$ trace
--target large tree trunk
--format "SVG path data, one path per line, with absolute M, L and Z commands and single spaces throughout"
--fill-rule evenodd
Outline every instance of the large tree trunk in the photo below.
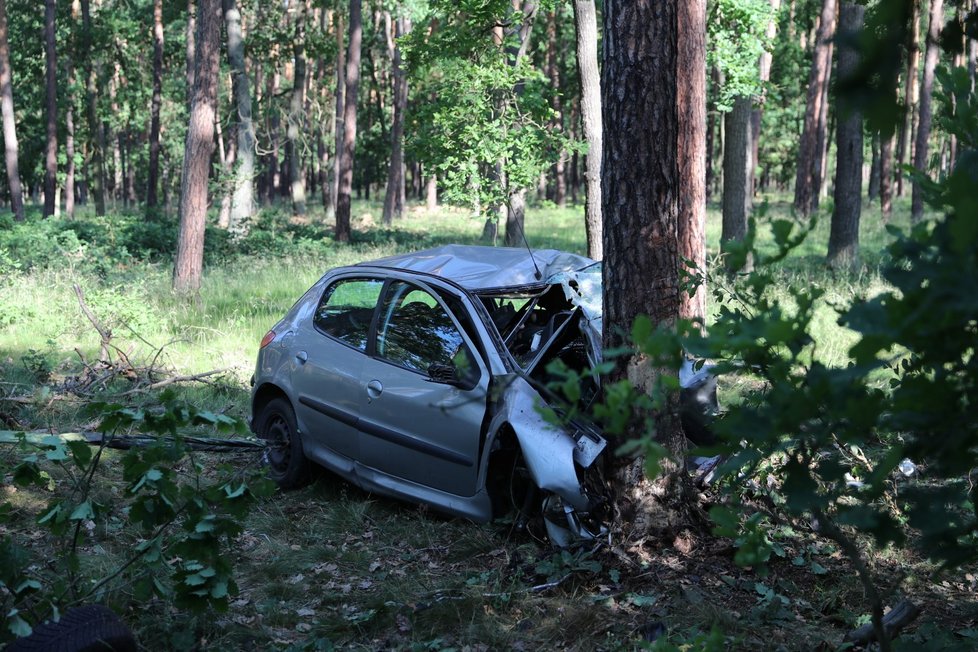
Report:
M 12 88 L 12 76 L 8 35 L 6 0 L 0 0 L 0 111 L 2 115 L 3 132 L 5 148 L 5 161 L 8 185 L 11 199 L 11 210 L 16 221 L 23 221 L 25 217 L 23 199 L 23 192 L 19 173 L 18 152 L 18 143 L 16 134 L 15 115 Z
M 350 0 L 349 24 L 349 45 L 347 53 L 343 123 L 343 139 L 342 148 L 339 154 L 339 176 L 336 215 L 335 237 L 338 242 L 349 242 L 351 235 L 352 183 L 357 124 L 357 103 L 360 69 L 362 32 L 361 0 Z
M 854 266 L 858 262 L 859 250 L 859 227 L 862 197 L 863 137 L 862 114 L 855 106 L 840 99 L 837 103 L 839 119 L 837 130 L 837 162 L 833 210 L 827 259 L 829 264 L 834 267 Z M 862 29 L 865 7 L 856 4 L 850 0 L 843 0 L 841 5 L 839 31 L 841 36 L 838 54 L 838 79 L 843 80 L 857 72 L 859 64 L 859 53 L 851 44 L 854 35 Z
M 598 35 L 595 4 L 594 0 L 574 0 L 578 70 L 581 88 L 581 113 L 585 141 L 588 147 L 588 153 L 585 159 L 585 175 L 586 195 L 585 216 L 588 256 L 596 260 L 603 259 L 601 174 L 602 152 L 602 136 L 601 84 L 598 67 L 597 52 Z
M 45 0 L 45 33 L 46 93 L 46 137 L 44 191 L 44 202 L 43 215 L 47 217 L 55 214 L 56 202 L 57 168 L 57 74 L 55 20 L 56 10 L 56 0 Z
M 733 108 L 724 117 L 725 136 L 723 159 L 722 212 L 722 226 L 721 243 L 732 241 L 738 242 L 743 240 L 747 232 L 747 224 L 752 209 L 751 150 L 751 98 L 746 96 L 741 96 L 734 99 Z M 730 272 L 747 271 L 752 270 L 752 261 L 747 258 L 743 268 L 727 265 Z
M 825 125 L 822 117 L 826 115 L 823 104 L 831 70 L 832 39 L 834 38 L 837 0 L 823 0 L 820 22 L 814 46 L 807 93 L 806 110 L 802 134 L 800 139 L 794 199 L 794 207 L 797 212 L 807 216 L 817 207 L 821 176 L 822 153 L 824 149 Z M 823 140 L 818 140 L 821 133 Z
M 96 216 L 102 216 L 106 213 L 105 198 L 106 185 L 104 157 L 105 151 L 105 135 L 97 115 L 96 74 L 93 62 L 92 31 L 89 0 L 81 0 L 81 9 L 83 26 L 81 36 L 82 40 L 81 55 L 85 73 L 86 97 L 86 120 L 92 145 L 90 166 L 89 186 L 94 197 Z
M 180 223 L 174 271 L 173 286 L 176 291 L 196 293 L 200 287 L 202 271 L 204 236 L 206 222 L 208 181 L 210 162 L 214 147 L 214 127 L 216 111 L 220 46 L 221 0 L 198 0 L 196 48 L 193 92 L 181 180 Z
M 242 235 L 245 228 L 245 224 L 254 211 L 254 188 L 256 139 L 252 115 L 252 101 L 245 61 L 241 24 L 241 17 L 234 0 L 224 0 L 223 6 L 227 35 L 227 48 L 232 77 L 232 90 L 236 106 L 237 130 L 236 167 L 234 173 L 234 186 L 230 218 L 229 229 L 232 235 Z
M 293 215 L 302 216 L 306 211 L 306 193 L 305 182 L 301 164 L 300 132 L 305 132 L 305 95 L 306 73 L 305 42 L 305 23 L 309 0 L 305 4 L 299 3 L 295 23 L 295 30 L 293 40 L 293 51 L 294 71 L 287 130 L 287 146 L 288 172 Z
M 682 35 L 677 52 L 677 88 L 678 126 L 679 207 L 678 224 L 679 255 L 687 270 L 690 274 L 706 274 L 706 250 L 705 237 L 706 213 L 706 0 L 685 0 L 677 4 L 678 33 Z M 694 293 L 680 292 L 679 316 L 686 319 L 695 319 L 705 323 L 706 313 L 706 286 L 701 284 Z
M 908 157 L 912 161 L 911 145 L 916 113 L 918 102 L 918 71 L 920 55 L 920 26 L 921 4 L 924 0 L 913 0 L 912 18 L 907 47 L 907 72 L 905 80 L 904 101 L 906 112 L 904 122 L 898 136 L 896 157 L 898 165 L 902 167 L 907 163 Z M 905 196 L 904 174 L 900 172 L 897 176 L 897 193 L 899 197 Z
M 394 82 L 393 115 L 391 130 L 391 154 L 383 212 L 383 223 L 389 227 L 395 218 L 400 218 L 405 210 L 406 197 L 404 157 L 403 152 L 404 130 L 404 121 L 408 97 L 407 73 L 402 67 L 400 46 L 395 41 L 392 45 L 392 71 Z M 411 26 L 409 19 L 400 15 L 395 22 L 395 38 L 399 38 L 410 32 Z
M 153 34 L 154 38 L 153 77 L 153 86 L 151 106 L 151 124 L 149 142 L 149 160 L 147 184 L 146 204 L 147 212 L 152 212 L 158 204 L 158 196 L 157 192 L 159 173 L 160 143 L 160 114 L 162 99 L 163 55 L 164 35 L 162 17 L 162 0 L 154 0 L 153 10 L 154 22 Z
M 648 314 L 653 324 L 670 329 L 676 323 L 680 306 L 678 230 L 681 182 L 678 155 L 681 131 L 676 89 L 689 83 L 678 79 L 691 71 L 679 69 L 677 6 L 682 0 L 605 0 L 604 9 L 602 100 L 605 132 L 602 172 L 604 327 L 605 348 L 624 346 L 620 333 L 629 332 L 637 315 Z M 690 489 L 683 462 L 686 449 L 675 396 L 671 396 L 655 416 L 656 438 L 672 453 L 673 463 L 664 465 L 666 471 L 653 481 L 642 481 L 642 461 L 615 457 L 616 502 L 631 534 L 669 536 L 683 523 L 679 517 L 690 503 Z M 634 355 L 618 363 L 617 376 L 626 376 L 639 391 L 652 392 L 659 372 L 643 355 Z M 648 437 L 641 427 L 647 415 L 636 415 L 627 437 Z M 613 449 L 622 441 L 612 441 Z
M 932 111 L 931 104 L 935 72 L 940 55 L 940 32 L 943 26 L 943 0 L 930 0 L 929 22 L 923 76 L 921 82 L 919 104 L 919 115 L 913 164 L 920 174 L 927 174 L 929 149 L 928 145 L 932 120 Z M 923 219 L 924 201 L 923 190 L 920 183 L 915 180 L 913 186 L 911 218 L 914 223 Z
M 510 247 L 529 246 L 526 242 L 524 227 L 525 221 L 526 189 L 520 189 L 511 193 L 509 199 L 506 209 L 505 236 L 504 245 Z

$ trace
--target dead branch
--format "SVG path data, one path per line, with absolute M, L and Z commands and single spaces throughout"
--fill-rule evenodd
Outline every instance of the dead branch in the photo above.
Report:
M 883 617 L 882 622 L 887 639 L 892 639 L 898 634 L 900 630 L 913 622 L 921 613 L 920 608 L 905 598 L 896 605 Z M 864 646 L 878 639 L 872 623 L 868 623 L 845 635 L 844 642 Z
M 85 302 L 83 292 L 78 284 L 74 284 L 73 288 L 79 303 L 81 309 L 92 325 L 96 329 L 100 336 L 101 340 L 100 347 L 101 345 L 100 358 L 102 361 L 109 362 L 109 345 L 112 335 L 111 330 L 105 328 L 97 319 Z
M 176 383 L 202 381 L 206 378 L 215 375 L 228 372 L 230 368 L 223 368 L 192 375 L 173 376 L 157 382 L 144 386 L 135 388 L 121 394 L 118 396 L 125 396 L 133 394 L 161 388 Z

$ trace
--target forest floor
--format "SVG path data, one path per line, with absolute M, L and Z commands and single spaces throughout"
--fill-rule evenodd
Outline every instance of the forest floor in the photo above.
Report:
M 572 552 L 560 550 L 503 520 L 482 526 L 367 493 L 322 472 L 308 487 L 258 500 L 233 546 L 237 587 L 226 612 L 190 613 L 157 598 L 145 601 L 124 578 L 103 596 L 133 629 L 143 649 L 431 650 L 638 649 L 841 650 L 845 634 L 868 621 L 869 605 L 851 564 L 806 523 L 784 521 L 768 526 L 775 553 L 764 567 L 743 568 L 734 564 L 735 542 L 703 532 L 660 543 L 627 548 L 620 542 Z M 315 245 L 317 229 L 329 230 L 314 221 L 271 232 L 261 246 L 271 252 L 283 237 L 300 253 L 235 257 L 210 264 L 199 300 L 189 307 L 168 294 L 169 269 L 165 263 L 117 263 L 96 271 L 78 265 L 28 269 L 14 265 L 0 294 L 0 430 L 71 432 L 95 427 L 83 407 L 93 400 L 116 399 L 136 409 L 155 406 L 160 391 L 121 376 L 83 393 L 66 391 L 68 382 L 98 358 L 99 336 L 80 308 L 73 286 L 78 285 L 98 320 L 112 329 L 112 360 L 127 359 L 138 373 L 152 368 L 156 380 L 223 370 L 196 383 L 172 383 L 181 398 L 217 413 L 247 419 L 250 375 L 259 338 L 317 277 L 331 266 L 447 242 L 476 242 L 483 224 L 461 212 L 413 213 L 391 231 L 377 229 L 376 206 L 359 205 L 357 241 L 349 248 Z M 978 567 L 943 572 L 906 550 L 876 547 L 862 542 L 889 606 L 907 596 L 923 613 L 899 640 L 904 649 L 975 649 L 978 645 Z M 823 223 L 783 267 L 784 282 L 821 283 L 829 289 L 819 336 L 827 363 L 842 364 L 853 335 L 835 324 L 831 304 L 880 291 L 879 267 L 888 237 L 869 207 L 864 214 L 864 266 L 842 277 L 822 266 L 828 227 Z M 13 507 L 0 531 L 29 549 L 40 577 L 64 553 L 65 539 L 53 536 L 36 521 L 61 488 L 15 487 L 9 472 L 24 453 L 0 443 L 0 496 Z M 121 452 L 107 451 L 95 493 L 105 508 L 80 550 L 85 571 L 95 579 L 110 574 L 131 555 L 132 537 L 123 531 Z M 536 209 L 526 217 L 531 245 L 583 252 L 581 210 Z M 194 458 L 206 476 L 225 464 L 240 469 L 260 467 L 259 453 L 198 453 Z M 718 242 L 718 216 L 711 210 L 707 239 Z M 786 215 L 785 202 L 773 199 L 768 215 Z M 722 400 L 738 401 L 738 387 L 726 387 Z M 719 499 L 707 490 L 703 502 Z

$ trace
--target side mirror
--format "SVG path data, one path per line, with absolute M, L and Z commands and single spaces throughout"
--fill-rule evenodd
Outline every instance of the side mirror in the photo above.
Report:
M 434 363 L 428 366 L 427 372 L 430 381 L 454 385 L 458 385 L 460 382 L 455 366 L 450 364 L 442 364 Z

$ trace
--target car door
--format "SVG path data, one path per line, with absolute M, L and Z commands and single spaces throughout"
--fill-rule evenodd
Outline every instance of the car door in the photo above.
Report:
M 359 427 L 361 432 L 361 457 L 366 465 L 387 474 L 460 496 L 472 496 L 476 490 L 489 376 L 472 343 L 443 300 L 427 285 L 396 280 L 389 283 L 380 304 L 374 356 L 365 359 L 362 372 L 363 390 Z
M 297 328 L 292 378 L 292 385 L 296 395 L 296 410 L 308 454 L 326 464 L 350 471 L 359 454 L 357 423 L 361 400 L 361 377 L 376 307 L 384 281 L 377 278 L 350 277 L 334 280 L 328 284 L 309 322 Z

